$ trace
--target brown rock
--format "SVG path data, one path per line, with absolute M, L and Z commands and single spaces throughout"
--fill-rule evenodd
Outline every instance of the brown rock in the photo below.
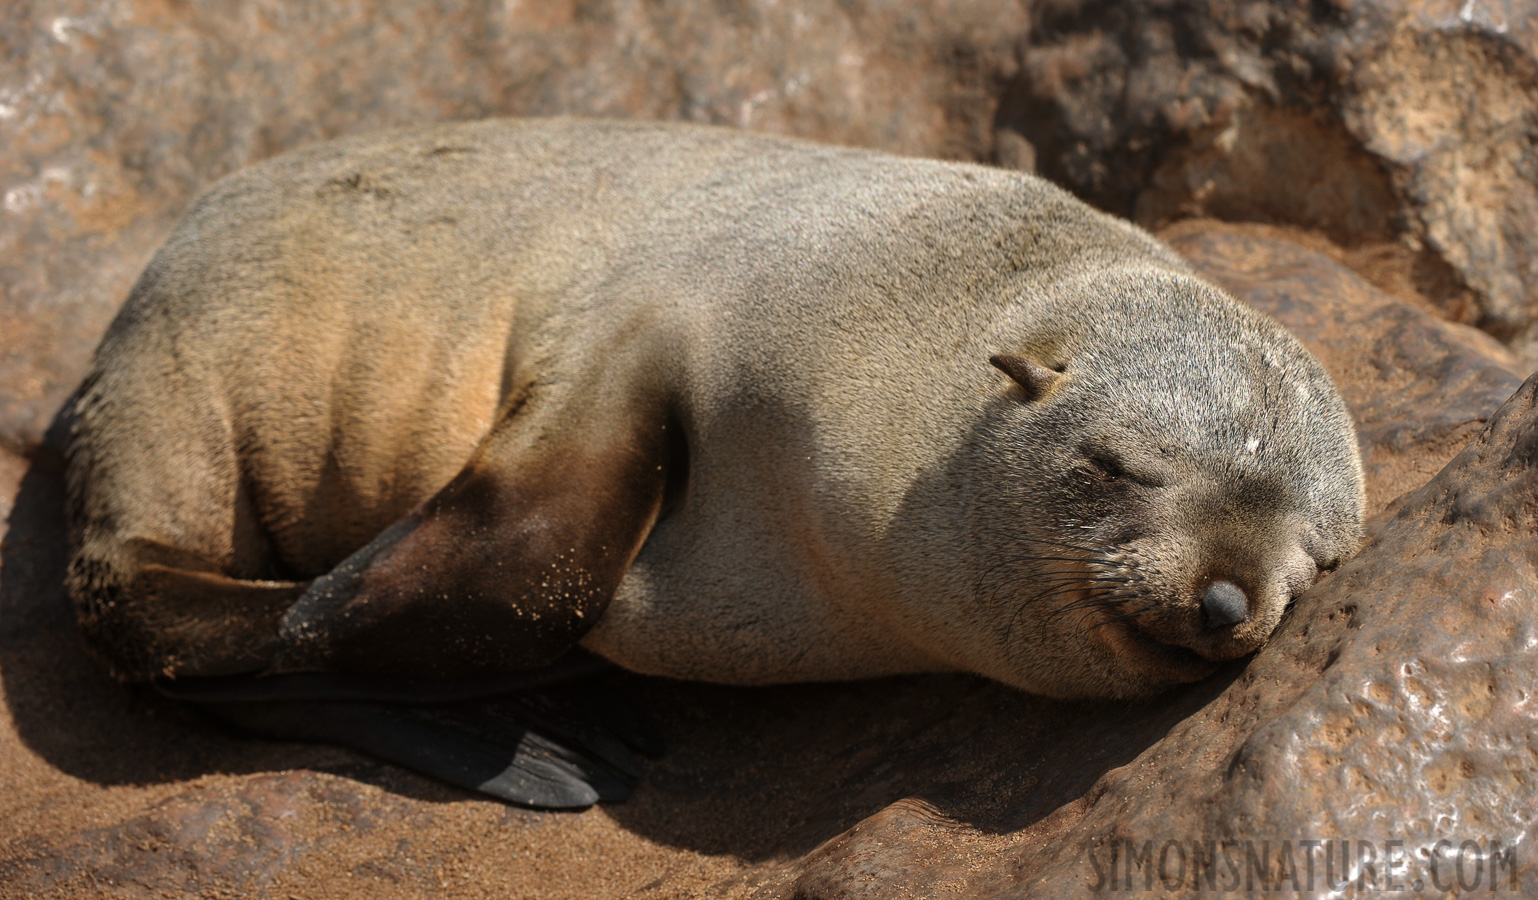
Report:
M 894 6 L 861 2 L 703 4 L 563 1 L 492 8 L 462 0 L 366 5 L 255 3 L 235 10 L 158 2 L 92 4 L 79 0 L 25 0 L 10 7 L 0 78 L 0 115 L 9 135 L 0 181 L 0 445 L 35 446 L 137 272 L 196 193 L 221 174 L 311 140 L 400 124 L 504 114 L 571 114 L 683 118 L 932 155 L 987 159 L 1042 172 L 1108 208 L 1154 225 L 1196 214 L 1304 225 L 1375 257 L 1386 278 L 1433 299 L 1448 317 L 1477 324 L 1538 360 L 1538 164 L 1534 10 L 1521 6 L 1426 0 L 1277 5 L 1259 0 L 1105 4 L 1083 0 L 1018 5 L 956 0 Z
M 1336 845 L 1314 850 L 1317 881 L 1301 888 L 1323 892 L 1329 852 L 1334 852 L 1334 884 L 1359 876 L 1370 886 L 1453 884 L 1460 861 L 1470 883 L 1480 871 L 1487 891 L 1494 873 L 1504 891 L 1534 874 L 1525 852 L 1535 836 L 1530 811 L 1538 802 L 1538 720 L 1531 711 L 1538 632 L 1538 558 L 1530 537 L 1538 518 L 1538 382 L 1535 376 L 1502 407 L 1481 435 L 1424 488 L 1411 495 L 1354 562 L 1300 601 L 1289 622 L 1224 695 L 1186 721 L 1127 770 L 1108 775 L 1087 815 L 1018 862 L 1027 882 L 1070 873 L 1097 846 L 1108 874 L 1112 850 L 1167 842 L 1235 841 L 1245 882 L 1251 878 L 1248 854 L 1269 841 L 1269 854 L 1253 877 L 1297 888 L 1307 862 L 1306 840 L 1352 841 L 1352 851 Z M 1181 893 L 1195 893 L 1207 876 L 1191 853 Z M 1372 841 L 1378 861 L 1361 872 L 1341 858 L 1359 859 L 1358 841 Z M 1392 841 L 1400 841 L 1403 862 L 1391 874 L 1386 858 Z M 1457 858 L 1464 841 L 1477 842 L 1481 855 Z M 1214 871 L 1232 888 L 1231 871 L 1221 862 Z M 1143 883 L 1151 869 L 1133 875 Z
M 1343 246 L 1370 246 L 1448 314 L 1526 348 L 1532 364 L 1538 304 L 1538 9 L 1530 2 L 1494 3 L 1453 0 L 1383 0 L 1280 4 L 1259 0 L 1199 0 L 1187 3 L 1066 0 L 1034 5 L 1031 28 L 1020 42 L 1019 66 L 1002 93 L 997 125 L 1032 141 L 1039 170 L 1106 208 L 1155 226 L 1190 214 L 1293 224 L 1321 230 Z
M 407 802 L 385 793 L 363 790 L 348 782 L 297 772 L 254 776 L 226 789 L 196 789 L 172 797 L 121 824 L 82 830 L 51 841 L 37 840 L 12 859 L 0 860 L 0 879 L 10 889 L 36 894 L 60 890 L 99 896 L 186 895 L 220 891 L 250 895 L 264 892 L 279 874 L 340 840 L 364 836 L 386 820 L 408 814 Z

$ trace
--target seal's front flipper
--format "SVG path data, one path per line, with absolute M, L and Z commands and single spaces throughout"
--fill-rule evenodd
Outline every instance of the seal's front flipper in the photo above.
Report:
M 545 402 L 541 411 L 510 411 L 447 487 L 310 585 L 283 617 L 270 674 L 312 671 L 420 675 L 438 678 L 517 671 L 549 664 L 567 653 L 598 620 L 660 512 L 677 433 L 657 399 L 599 395 Z
M 504 678 L 439 680 L 318 675 L 162 680 L 155 685 L 164 695 L 191 703 L 216 720 L 250 734 L 275 740 L 312 741 L 342 746 L 500 800 L 536 808 L 567 809 L 625 800 L 644 772 L 637 754 L 656 755 L 662 749 L 655 731 L 611 679 L 565 685 L 571 678 L 586 678 L 607 664 L 580 653 L 556 666 Z M 521 692 L 487 699 L 486 691 L 510 689 Z

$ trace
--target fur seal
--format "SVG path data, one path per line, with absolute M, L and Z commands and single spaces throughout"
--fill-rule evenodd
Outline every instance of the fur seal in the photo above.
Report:
M 148 266 L 103 341 L 69 415 L 70 590 L 87 640 L 115 675 L 188 692 L 235 679 L 248 694 L 284 678 L 334 703 L 315 676 L 379 684 L 405 676 L 457 683 L 555 666 L 578 646 L 636 672 L 740 684 L 855 678 L 921 671 L 968 671 L 1054 697 L 1135 697 L 1199 677 L 1264 642 L 1292 596 L 1356 549 L 1364 503 L 1360 460 L 1349 415 L 1321 365 L 1276 323 L 1201 280 L 1154 238 L 1031 175 L 694 126 L 534 119 L 457 124 L 319 143 L 228 176 L 201 198 Z

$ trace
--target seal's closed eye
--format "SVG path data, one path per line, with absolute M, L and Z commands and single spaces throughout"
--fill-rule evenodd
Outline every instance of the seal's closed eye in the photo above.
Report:
M 1151 470 L 1144 464 L 1129 464 L 1113 452 L 1096 447 L 1083 450 L 1084 456 L 1087 461 L 1087 470 L 1096 478 L 1108 484 L 1133 484 L 1148 488 L 1157 488 L 1166 484 L 1165 476 L 1160 474 L 1157 468 Z
M 1097 476 L 1107 482 L 1115 482 L 1126 478 L 1127 474 L 1121 465 L 1113 459 L 1103 456 L 1091 456 L 1089 461 Z

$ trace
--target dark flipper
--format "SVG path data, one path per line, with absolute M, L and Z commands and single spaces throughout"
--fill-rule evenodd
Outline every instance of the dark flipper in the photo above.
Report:
M 321 742 L 347 747 L 435 778 L 512 803 L 547 809 L 584 808 L 601 800 L 616 801 L 627 798 L 633 782 L 580 752 L 573 751 L 514 724 L 493 722 L 497 739 L 487 740 L 458 716 L 446 716 L 435 707 L 343 702 L 270 701 L 258 703 L 211 703 L 201 707 L 212 716 L 241 730 L 272 739 Z
M 636 752 L 655 756 L 661 740 L 620 687 L 611 683 L 566 683 L 573 679 L 586 679 L 609 666 L 581 652 L 551 667 L 515 675 L 445 680 L 321 675 L 162 680 L 155 685 L 164 695 L 192 703 L 212 717 L 239 730 L 269 739 L 320 742 L 346 747 L 499 800 L 537 808 L 567 809 L 625 800 L 644 772 Z

